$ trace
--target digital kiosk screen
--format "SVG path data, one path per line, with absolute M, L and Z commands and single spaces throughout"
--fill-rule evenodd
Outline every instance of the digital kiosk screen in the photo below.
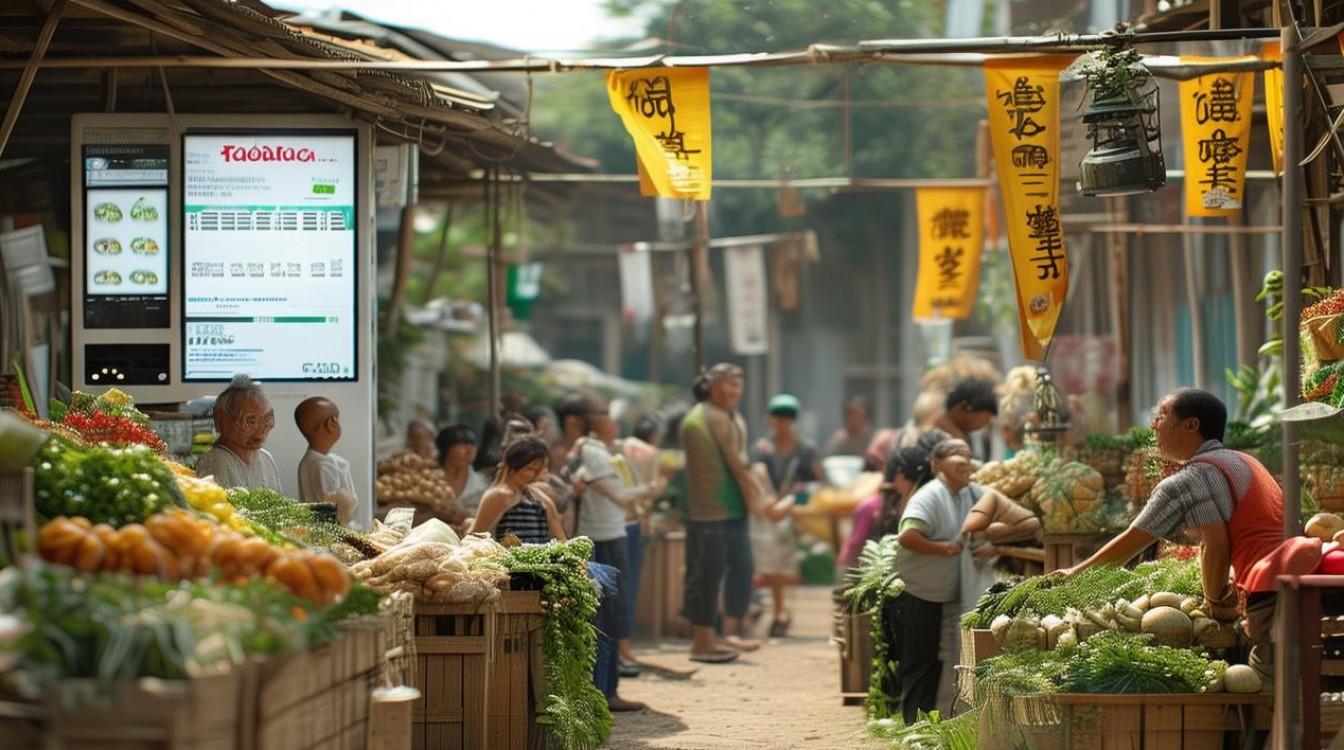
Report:
M 84 327 L 89 328 L 169 328 L 169 233 L 168 229 L 169 145 L 117 145 L 88 145 L 83 147 L 84 181 Z
M 188 381 L 226 380 L 238 372 L 263 380 L 356 380 L 356 131 L 274 131 L 188 132 L 184 137 L 184 233 L 183 380 Z

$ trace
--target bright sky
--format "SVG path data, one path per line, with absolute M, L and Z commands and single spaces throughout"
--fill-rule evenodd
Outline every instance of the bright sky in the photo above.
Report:
M 597 38 L 639 34 L 639 28 L 606 19 L 599 0 L 435 0 L 276 0 L 272 6 L 297 11 L 340 8 L 376 21 L 431 31 L 450 38 L 486 42 L 530 52 L 580 50 Z

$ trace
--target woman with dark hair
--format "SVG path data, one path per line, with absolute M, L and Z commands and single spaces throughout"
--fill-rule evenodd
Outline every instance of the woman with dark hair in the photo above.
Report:
M 512 532 L 522 543 L 544 544 L 552 539 L 565 540 L 566 536 L 553 501 L 543 484 L 548 474 L 549 447 L 537 437 L 525 436 L 515 440 L 506 447 L 492 483 L 483 496 L 469 533 L 489 532 L 499 539 Z
M 472 468 L 478 453 L 479 438 L 473 429 L 463 424 L 455 424 L 441 430 L 435 439 L 440 466 L 450 487 L 453 491 L 457 506 L 468 514 L 474 514 L 489 483 L 488 479 Z
M 877 492 L 856 507 L 851 533 L 842 550 L 840 563 L 847 567 L 855 566 L 866 542 L 879 540 L 888 533 L 895 533 L 905 502 L 914 491 L 927 482 L 930 477 L 927 452 L 915 446 L 908 446 L 890 454 L 884 465 L 882 482 Z

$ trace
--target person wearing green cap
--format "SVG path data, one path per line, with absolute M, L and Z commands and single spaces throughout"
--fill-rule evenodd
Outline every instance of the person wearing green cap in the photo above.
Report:
M 750 518 L 751 540 L 755 571 L 771 592 L 774 616 L 769 632 L 771 637 L 785 637 L 792 620 L 786 605 L 786 589 L 799 581 L 797 542 L 791 514 L 792 495 L 804 485 L 822 480 L 823 474 L 817 449 L 810 443 L 798 437 L 793 430 L 801 409 L 799 400 L 791 394 L 781 393 L 770 399 L 767 406 L 770 435 L 757 443 L 754 468 L 783 501 L 765 509 L 764 517 L 755 515 Z

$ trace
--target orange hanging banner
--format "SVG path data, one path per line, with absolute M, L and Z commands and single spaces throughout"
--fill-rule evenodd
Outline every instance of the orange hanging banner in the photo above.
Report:
M 1264 79 L 1266 114 L 1274 173 L 1283 174 L 1282 159 L 1284 135 L 1283 78 L 1282 68 L 1277 66 L 1264 70 Z M 1281 64 L 1282 58 L 1279 40 L 1264 43 L 1261 59 Z
M 1255 81 L 1254 72 L 1218 72 L 1179 82 L 1184 149 L 1186 212 L 1188 216 L 1228 216 L 1237 214 L 1243 208 L 1245 175 L 1250 138 L 1251 110 Z M 1224 61 L 1216 58 L 1181 57 L 1182 63 L 1206 63 Z
M 920 259 L 912 316 L 916 320 L 935 318 L 965 319 L 973 312 L 980 277 L 982 248 L 984 243 L 984 210 L 986 199 L 984 188 L 919 188 L 916 195 L 917 213 L 920 230 Z
M 607 77 L 609 100 L 634 142 L 637 151 L 642 195 L 681 199 L 708 200 L 711 192 L 712 162 L 709 68 L 654 68 L 608 72 Z
M 1016 284 L 1023 356 L 1028 359 L 1041 361 L 1052 339 L 1068 290 L 1069 268 L 1059 207 L 1059 74 L 1074 58 L 1061 56 L 1044 56 L 1028 58 L 1003 58 L 986 60 L 985 67 L 991 141 L 1005 216 L 1005 224 Z

